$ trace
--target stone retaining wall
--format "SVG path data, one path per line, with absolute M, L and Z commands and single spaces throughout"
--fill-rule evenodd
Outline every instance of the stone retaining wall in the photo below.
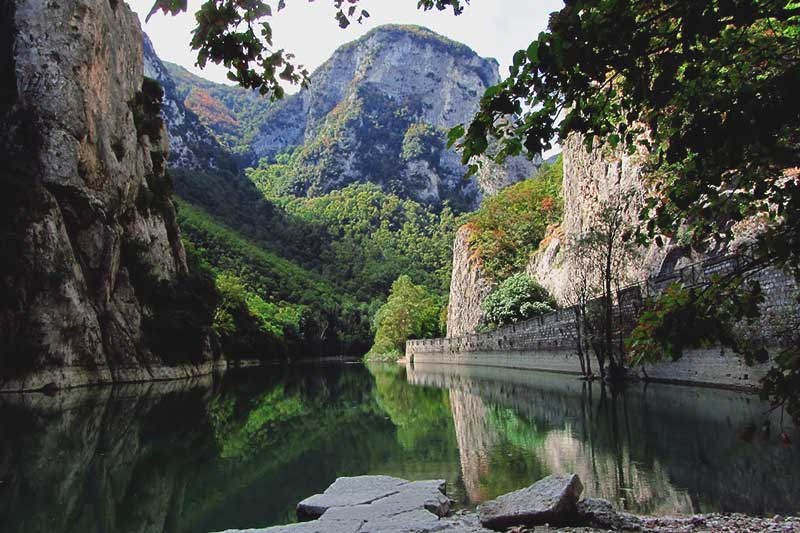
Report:
M 407 341 L 406 354 L 411 362 L 488 366 L 539 370 L 575 374 L 582 374 L 577 352 L 577 330 L 574 310 L 570 308 L 561 310 L 489 332 L 445 338 Z M 680 361 L 646 366 L 636 370 L 640 375 L 654 381 L 694 384 L 731 388 L 754 389 L 770 366 L 770 362 L 749 366 L 733 352 L 720 347 L 708 349 L 688 350 Z M 743 256 L 726 256 L 691 265 L 657 278 L 652 278 L 618 292 L 618 321 L 631 324 L 642 310 L 645 298 L 658 294 L 673 282 L 680 281 L 689 287 L 710 283 L 713 275 L 724 275 L 741 270 L 749 258 Z M 787 316 L 797 317 L 797 285 L 792 277 L 776 269 L 765 269 L 751 276 L 760 282 L 766 298 L 762 306 L 762 321 L 753 333 L 761 337 L 767 345 L 776 345 L 779 330 Z

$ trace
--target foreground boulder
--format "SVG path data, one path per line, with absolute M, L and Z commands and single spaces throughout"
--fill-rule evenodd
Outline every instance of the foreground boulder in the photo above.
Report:
M 565 524 L 573 521 L 583 486 L 578 476 L 573 475 L 553 475 L 546 477 L 529 487 L 499 497 L 482 505 L 478 508 L 480 523 L 485 527 L 499 531 L 514 526 L 533 526 L 547 524 Z
M 450 500 L 445 496 L 446 484 L 445 480 L 434 480 L 410 482 L 403 479 L 387 476 L 340 477 L 323 493 L 312 496 L 300 502 L 297 507 L 298 517 L 302 519 L 317 519 L 331 508 L 351 508 L 357 506 L 368 506 L 376 503 L 370 511 L 378 510 L 383 512 L 388 504 L 399 510 L 424 509 L 439 517 L 446 516 L 450 510 Z

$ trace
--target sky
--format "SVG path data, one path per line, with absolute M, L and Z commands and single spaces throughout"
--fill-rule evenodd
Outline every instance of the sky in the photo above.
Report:
M 451 11 L 435 11 L 423 12 L 416 9 L 417 0 L 361 0 L 360 5 L 372 15 L 361 24 L 355 23 L 345 30 L 340 29 L 334 19 L 333 0 L 317 0 L 310 4 L 304 0 L 287 0 L 287 7 L 271 19 L 275 45 L 295 54 L 297 63 L 302 64 L 311 72 L 329 58 L 336 48 L 359 37 L 376 26 L 389 23 L 414 24 L 425 26 L 454 40 L 467 44 L 481 56 L 493 57 L 499 61 L 501 76 L 507 74 L 509 65 L 515 51 L 526 48 L 530 43 L 546 26 L 549 13 L 563 7 L 563 0 L 473 0 L 461 16 L 455 17 Z M 183 66 L 193 72 L 213 81 L 227 83 L 224 68 L 212 64 L 201 70 L 194 66 L 196 56 L 189 46 L 194 20 L 193 14 L 185 13 L 174 17 L 158 13 L 147 24 L 144 19 L 154 0 L 127 0 L 132 9 L 138 13 L 144 30 L 148 33 L 160 58 Z M 189 0 L 190 9 L 201 4 L 201 0 Z M 286 87 L 288 93 L 297 89 Z

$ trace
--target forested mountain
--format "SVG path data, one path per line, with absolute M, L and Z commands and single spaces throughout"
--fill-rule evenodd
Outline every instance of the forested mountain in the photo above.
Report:
M 496 60 L 481 58 L 468 47 L 416 26 L 380 26 L 360 39 L 340 47 L 331 58 L 312 74 L 310 87 L 275 103 L 243 89 L 209 82 L 178 66 L 162 63 L 154 56 L 147 64 L 160 65 L 150 73 L 165 87 L 167 125 L 176 137 L 185 137 L 184 130 L 211 133 L 214 140 L 234 154 L 241 167 L 252 166 L 268 195 L 319 196 L 354 183 L 376 182 L 385 192 L 439 207 L 446 200 L 458 211 L 473 210 L 484 196 L 531 175 L 536 167 L 523 158 L 513 158 L 503 167 L 494 167 L 471 180 L 462 180 L 465 170 L 456 151 L 445 149 L 447 129 L 472 117 L 486 88 L 500 81 Z M 178 156 L 172 159 L 176 168 L 208 169 Z M 174 154 L 182 154 L 192 139 L 172 145 Z M 185 117 L 171 115 L 178 106 L 186 110 Z M 216 153 L 205 144 L 205 152 Z
M 271 107 L 271 101 L 255 92 L 239 87 L 215 83 L 193 74 L 181 66 L 164 61 L 163 64 L 174 82 L 177 96 L 184 104 L 187 109 L 196 114 L 204 126 L 210 130 L 221 144 L 231 150 L 240 162 L 244 165 L 252 163 L 257 160 L 252 148 L 253 139 L 267 119 L 267 114 Z
M 527 161 L 497 169 L 481 183 L 477 180 L 463 180 L 464 169 L 456 152 L 445 148 L 446 131 L 454 125 L 468 121 L 477 109 L 480 98 L 488 87 L 500 82 L 496 60 L 482 58 L 466 46 L 452 41 L 421 27 L 389 25 L 376 28 L 361 38 L 339 48 L 328 61 L 313 73 L 311 87 L 278 103 L 269 111 L 258 135 L 253 140 L 253 150 L 261 158 L 260 175 L 267 175 L 268 192 L 279 195 L 286 194 L 316 196 L 359 182 L 372 182 L 401 197 L 437 205 L 448 200 L 455 209 L 468 210 L 476 207 L 485 193 L 529 176 L 533 168 Z M 270 165 L 278 160 L 283 166 L 280 174 L 271 172 Z
M 449 285 L 453 236 L 462 214 L 473 210 L 487 194 L 532 175 L 538 165 L 517 157 L 504 166 L 490 165 L 475 178 L 465 180 L 458 153 L 445 147 L 447 129 L 472 117 L 486 88 L 499 81 L 497 61 L 481 58 L 468 48 L 421 27 L 383 26 L 342 47 L 311 76 L 310 87 L 277 103 L 240 88 L 211 82 L 160 60 L 145 37 L 145 74 L 159 82 L 164 92 L 162 113 L 170 134 L 170 168 L 179 202 L 179 223 L 195 257 L 214 271 L 224 302 L 217 325 L 224 349 L 244 356 L 247 348 L 276 350 L 275 342 L 259 342 L 256 331 L 260 322 L 283 339 L 283 345 L 299 343 L 324 353 L 333 351 L 364 352 L 372 340 L 372 320 L 396 279 L 405 274 L 443 304 Z

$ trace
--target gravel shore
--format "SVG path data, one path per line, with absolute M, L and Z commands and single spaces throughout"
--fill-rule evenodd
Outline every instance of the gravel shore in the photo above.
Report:
M 738 514 L 710 514 L 684 517 L 639 517 L 642 521 L 643 527 L 642 531 L 652 533 L 741 533 L 800 533 L 800 517 L 788 517 L 776 516 L 769 518 L 761 518 Z M 542 533 L 547 531 L 560 532 L 587 533 L 604 533 L 609 530 L 594 529 L 585 527 L 565 528 L 550 528 L 546 526 L 529 529 L 511 529 L 508 533 Z

